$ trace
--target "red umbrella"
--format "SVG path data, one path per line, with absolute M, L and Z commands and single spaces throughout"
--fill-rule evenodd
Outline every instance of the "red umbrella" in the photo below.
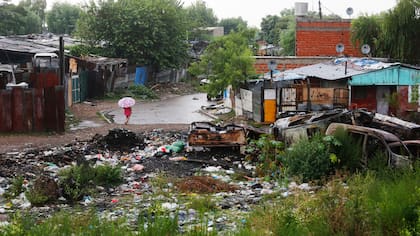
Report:
M 132 107 L 134 104 L 135 106 L 135 100 L 133 98 L 129 97 L 125 97 L 121 98 L 118 102 L 118 105 L 123 108 Z

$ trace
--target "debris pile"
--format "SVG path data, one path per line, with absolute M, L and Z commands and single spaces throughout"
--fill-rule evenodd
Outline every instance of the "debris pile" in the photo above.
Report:
M 0 224 L 8 224 L 8 215 L 24 209 L 39 218 L 49 217 L 57 211 L 75 212 L 96 209 L 99 216 L 108 219 L 124 218 L 135 225 L 140 216 L 148 209 L 159 204 L 161 208 L 173 215 L 178 214 L 179 224 L 181 231 L 202 223 L 198 209 L 189 201 L 195 196 L 209 196 L 213 210 L 206 213 L 208 230 L 227 231 L 235 231 L 244 219 L 244 213 L 248 212 L 268 194 L 274 194 L 278 197 L 290 196 L 294 190 L 288 190 L 287 186 L 281 186 L 276 182 L 269 182 L 252 177 L 256 167 L 247 161 L 235 150 L 220 148 L 208 150 L 188 152 L 185 146 L 188 136 L 187 132 L 175 132 L 155 130 L 138 134 L 122 129 L 114 129 L 104 136 L 98 135 L 88 141 L 79 141 L 58 147 L 0 154 Z M 117 178 L 121 173 L 121 179 Z
M 237 189 L 237 188 L 226 183 L 220 180 L 218 180 L 208 176 L 192 176 L 194 177 L 180 179 L 180 180 L 176 185 L 181 192 L 190 193 L 208 193 L 227 192 L 231 192 Z
M 98 135 L 94 137 L 94 139 L 99 148 L 104 148 L 112 150 L 122 150 L 126 151 L 138 146 L 139 149 L 143 149 L 145 145 L 144 142 L 144 138 L 141 134 L 136 134 L 125 129 L 111 129 L 106 136 L 102 136 Z

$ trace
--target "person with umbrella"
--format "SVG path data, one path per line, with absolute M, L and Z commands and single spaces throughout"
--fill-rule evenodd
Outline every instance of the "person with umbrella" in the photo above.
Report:
M 131 116 L 132 112 L 132 106 L 136 105 L 135 104 L 135 100 L 133 98 L 129 97 L 123 97 L 118 101 L 118 105 L 124 109 L 124 115 L 126 116 L 126 120 L 124 124 L 127 125 Z

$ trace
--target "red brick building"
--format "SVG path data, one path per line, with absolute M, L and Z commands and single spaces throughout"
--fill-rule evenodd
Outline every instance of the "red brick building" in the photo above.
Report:
M 313 19 L 301 18 L 297 18 L 296 27 L 296 56 L 340 56 L 336 51 L 336 45 L 340 43 L 344 45 L 344 51 L 341 55 L 356 57 L 364 56 L 360 53 L 360 48 L 353 46 L 350 39 L 351 33 L 351 20 L 342 19 L 326 20 Z

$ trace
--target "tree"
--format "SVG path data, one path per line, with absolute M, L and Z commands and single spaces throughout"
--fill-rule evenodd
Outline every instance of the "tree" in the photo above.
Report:
M 42 23 L 46 22 L 45 21 L 45 12 L 47 4 L 46 0 L 32 0 L 31 2 L 31 6 L 30 10 L 36 14 L 40 18 Z
M 60 34 L 72 34 L 76 27 L 76 23 L 79 17 L 81 12 L 81 8 L 75 5 L 70 4 L 66 3 L 61 3 L 55 2 L 51 10 L 47 14 L 47 23 L 49 31 L 53 33 Z
M 210 96 L 216 96 L 220 91 L 224 91 L 230 84 L 234 90 L 238 89 L 240 84 L 256 73 L 253 64 L 254 60 L 252 51 L 249 47 L 251 41 L 253 41 L 256 33 L 254 30 L 244 30 L 240 32 L 234 32 L 216 39 L 209 44 L 201 58 L 201 61 L 193 63 L 189 69 L 189 72 L 194 75 L 207 75 L 210 82 L 207 87 L 207 91 Z
M 211 8 L 207 8 L 206 3 L 202 0 L 197 0 L 195 3 L 185 9 L 187 17 L 187 21 L 188 25 L 187 28 L 188 32 L 187 39 L 202 40 L 211 40 L 205 28 L 208 27 L 213 27 L 217 25 L 218 20 Z
M 420 0 L 399 0 L 397 6 L 392 10 L 385 14 L 383 28 L 383 34 L 381 37 L 381 42 L 384 47 L 384 53 L 387 53 L 389 57 L 398 59 L 404 62 L 416 64 L 420 62 L 420 39 L 420 13 L 419 15 L 420 4 Z
M 40 33 L 41 25 L 41 21 L 39 17 L 32 12 L 29 11 L 22 6 L 16 6 L 12 4 L 4 4 L 0 9 L 0 35 L 13 35 L 37 33 Z
M 282 55 L 291 56 L 295 55 L 295 51 L 296 31 L 296 22 L 294 21 L 290 21 L 287 29 L 282 31 L 280 36 L 280 40 L 282 49 Z
M 354 44 L 358 42 L 361 44 L 367 43 L 371 46 L 373 55 L 376 56 L 392 58 L 408 63 L 418 64 L 420 61 L 420 49 L 418 46 L 420 42 L 420 13 L 420 0 L 399 0 L 397 6 L 393 9 L 380 15 L 366 16 L 362 16 L 354 20 L 352 24 L 352 40 Z
M 143 65 L 148 66 L 150 72 L 154 77 L 154 73 L 163 69 L 172 68 L 176 68 L 185 62 L 187 55 L 187 45 L 185 42 L 185 36 L 186 28 L 184 11 L 178 1 L 174 0 L 122 0 L 117 2 L 111 1 L 101 2 L 99 6 L 92 3 L 85 13 L 83 13 L 78 23 L 77 35 L 78 35 L 92 44 L 100 42 L 107 51 L 113 56 L 127 58 L 131 64 Z
M 379 48 L 378 41 L 381 31 L 381 26 L 380 19 L 376 16 L 365 16 L 361 16 L 356 19 L 352 21 L 351 30 L 351 35 L 352 45 L 357 46 L 367 44 L 371 47 L 371 54 L 376 57 L 376 52 Z
M 18 5 L 19 7 L 23 7 L 24 8 L 28 11 L 31 12 L 37 16 L 38 16 L 41 22 L 40 29 L 38 30 L 42 31 L 42 26 L 44 25 L 45 19 L 45 11 L 47 4 L 46 0 L 21 0 Z
M 188 20 L 190 24 L 191 29 L 193 29 L 201 27 L 209 27 L 216 26 L 218 21 L 218 20 L 213 11 L 213 9 L 209 8 L 207 8 L 205 1 L 201 0 L 197 0 L 195 3 L 188 7 L 186 9 Z
M 224 34 L 226 35 L 232 32 L 232 31 L 237 32 L 243 29 L 247 28 L 247 22 L 245 21 L 240 17 L 236 18 L 230 18 L 222 19 L 219 23 L 218 25 L 224 27 Z
M 278 45 L 279 43 L 281 30 L 279 27 L 280 17 L 276 15 L 268 15 L 262 19 L 261 25 L 261 29 L 262 37 L 267 43 L 272 44 Z

